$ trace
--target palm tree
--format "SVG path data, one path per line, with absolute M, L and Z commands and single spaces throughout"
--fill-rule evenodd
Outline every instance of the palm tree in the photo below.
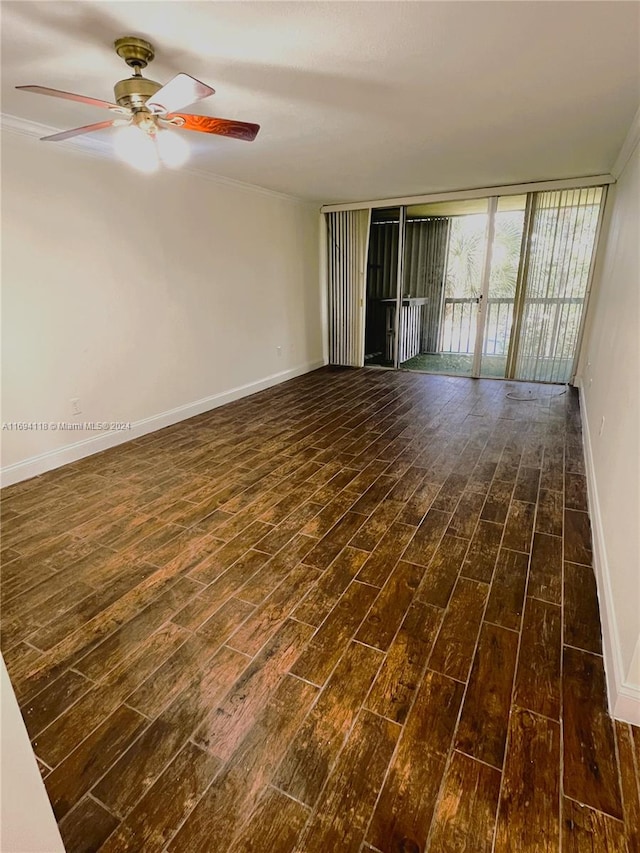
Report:
M 480 288 L 486 236 L 486 214 L 472 214 L 453 218 L 447 266 L 447 295 L 451 297 L 466 298 L 473 298 L 477 296 Z M 495 236 L 492 251 L 492 263 L 490 285 L 490 293 L 491 297 L 514 298 L 521 244 L 523 221 L 523 211 L 499 212 L 496 216 Z
M 483 257 L 486 226 L 486 214 L 470 214 L 452 218 L 451 230 L 446 273 L 446 293 L 449 298 L 473 298 L 477 296 L 480 284 L 481 268 Z
M 495 230 L 495 236 L 492 254 L 492 262 L 490 282 L 490 296 L 497 298 L 514 298 L 515 293 L 520 256 L 524 215 L 524 211 L 509 211 L 496 213 Z

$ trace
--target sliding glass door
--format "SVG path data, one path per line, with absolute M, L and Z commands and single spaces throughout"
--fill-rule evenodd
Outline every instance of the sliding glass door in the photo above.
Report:
M 402 306 L 399 340 L 399 366 L 404 369 L 468 376 L 473 375 L 476 358 L 483 285 L 483 277 L 487 254 L 487 239 L 491 220 L 489 199 L 472 200 L 409 206 L 406 212 Z
M 577 353 L 601 213 L 604 192 L 602 187 L 537 193 L 532 195 L 528 238 L 524 260 L 519 309 L 509 368 L 510 375 L 517 379 L 566 384 L 572 377 Z
M 486 292 L 483 302 L 484 320 L 479 375 L 483 377 L 502 378 L 507 377 L 507 363 L 515 312 L 515 302 L 522 249 L 527 196 L 498 197 L 493 226 L 493 236 L 489 258 L 490 266 Z
M 560 383 L 572 380 L 579 346 L 606 189 L 602 186 L 446 201 L 371 210 L 366 271 L 365 324 L 352 323 L 352 335 L 359 334 L 359 365 L 372 366 L 466 376 Z M 331 228 L 330 213 L 328 220 L 331 241 L 330 270 L 352 269 Z M 336 291 L 332 303 L 340 308 L 345 301 Z M 341 276 L 333 276 L 335 290 L 345 286 Z M 364 261 L 367 241 L 357 242 L 362 248 L 359 270 Z M 346 360 L 338 354 L 336 363 L 355 364 L 354 359 Z M 342 328 L 341 312 L 336 310 L 336 321 Z

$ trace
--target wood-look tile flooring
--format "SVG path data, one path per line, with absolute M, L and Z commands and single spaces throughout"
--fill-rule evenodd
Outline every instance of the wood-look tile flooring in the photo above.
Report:
M 577 394 L 560 388 L 398 373 L 325 369 L 3 491 L 3 651 L 67 850 L 282 853 L 550 851 L 638 851 L 640 731 L 607 715 L 598 607 L 594 578 Z

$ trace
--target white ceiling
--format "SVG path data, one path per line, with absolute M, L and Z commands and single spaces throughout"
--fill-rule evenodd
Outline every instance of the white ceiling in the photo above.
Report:
M 640 4 L 633 2 L 294 2 L 133 2 L 29 2 L 10 0 L 2 3 L 2 112 L 64 129 L 104 119 L 102 111 L 82 105 L 14 91 L 17 84 L 39 84 L 112 100 L 112 84 L 130 72 L 112 50 L 113 39 L 128 34 L 146 37 L 156 45 L 157 58 L 145 73 L 162 83 L 182 70 L 215 86 L 217 93 L 193 112 L 259 122 L 263 128 L 253 144 L 190 133 L 196 168 L 305 198 L 326 202 L 373 199 L 452 189 L 604 173 L 611 169 L 640 102 L 639 41 Z

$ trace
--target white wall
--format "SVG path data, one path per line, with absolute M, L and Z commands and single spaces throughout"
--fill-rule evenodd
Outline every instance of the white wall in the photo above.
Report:
M 73 421 L 70 400 L 79 397 L 82 413 L 75 421 L 142 421 L 181 408 L 178 412 L 137 427 L 137 432 L 156 428 L 322 364 L 323 356 L 317 207 L 284 196 L 168 170 L 147 177 L 122 164 L 5 130 L 2 134 L 2 246 L 3 370 L 2 421 Z M 109 445 L 89 432 L 2 432 L 3 482 L 14 482 Z M 74 446 L 89 437 L 94 443 L 84 447 Z
M 1 739 L 0 744 L 0 850 L 4 853 L 64 853 L 64 848 L 42 778 L 38 769 L 28 736 L 6 668 L 4 661 L 0 656 Z
M 597 268 L 579 369 L 596 568 L 603 621 L 603 634 L 611 710 L 617 716 L 640 725 L 640 262 L 640 149 L 637 144 L 608 199 L 608 224 Z

